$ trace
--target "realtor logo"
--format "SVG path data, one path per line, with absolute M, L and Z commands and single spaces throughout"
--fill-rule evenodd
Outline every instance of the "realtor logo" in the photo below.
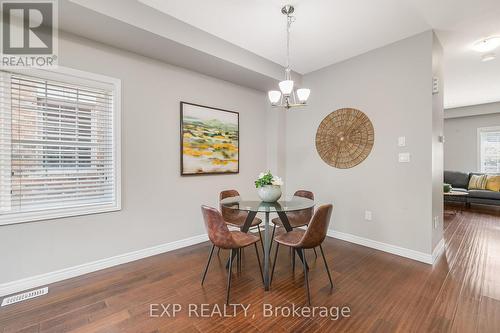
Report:
M 54 67 L 56 64 L 57 56 L 55 51 L 57 50 L 57 20 L 56 1 L 11 1 L 1 1 L 2 15 L 2 31 L 1 36 L 2 56 L 1 67 Z

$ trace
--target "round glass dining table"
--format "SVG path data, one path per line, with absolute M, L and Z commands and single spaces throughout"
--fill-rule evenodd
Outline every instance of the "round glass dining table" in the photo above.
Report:
M 263 271 L 264 277 L 264 289 L 268 292 L 270 285 L 270 247 L 272 239 L 270 239 L 269 230 L 269 217 L 270 213 L 277 213 L 283 225 L 287 232 L 293 230 L 285 213 L 290 212 L 314 208 L 314 201 L 306 198 L 295 196 L 290 200 L 286 200 L 270 203 L 260 201 L 244 200 L 241 197 L 237 196 L 223 199 L 219 202 L 225 208 L 249 212 L 243 226 L 241 229 L 242 232 L 248 232 L 252 222 L 257 213 L 265 213 L 264 250 L 264 267 Z M 296 252 L 301 260 L 303 260 L 300 250 Z

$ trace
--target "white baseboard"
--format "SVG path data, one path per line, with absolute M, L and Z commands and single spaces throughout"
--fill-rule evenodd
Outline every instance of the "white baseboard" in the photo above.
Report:
M 434 264 L 444 251 L 445 249 L 445 242 L 443 237 L 438 244 L 436 246 L 433 251 L 432 256 L 432 263 Z
M 130 262 L 177 249 L 204 242 L 208 240 L 207 234 L 195 236 L 176 241 L 155 246 L 144 249 L 123 254 L 112 257 L 91 262 L 51 272 L 6 283 L 0 284 L 0 296 L 8 295 L 29 289 L 45 285 L 103 269 Z
M 328 236 L 349 242 L 368 247 L 386 252 L 421 262 L 428 264 L 433 264 L 434 260 L 433 255 L 397 246 L 354 235 L 337 231 L 332 230 L 328 230 Z

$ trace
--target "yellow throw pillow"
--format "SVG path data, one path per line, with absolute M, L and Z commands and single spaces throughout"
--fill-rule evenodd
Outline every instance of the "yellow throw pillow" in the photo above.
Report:
M 472 175 L 469 182 L 469 189 L 481 190 L 485 190 L 486 189 L 487 175 Z
M 500 190 L 500 176 L 498 175 L 489 175 L 487 176 L 486 189 L 489 190 L 499 192 Z

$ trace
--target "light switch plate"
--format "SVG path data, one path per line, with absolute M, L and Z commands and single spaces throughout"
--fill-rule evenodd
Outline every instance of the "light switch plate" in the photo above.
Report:
M 405 147 L 406 145 L 406 138 L 405 136 L 402 136 L 398 137 L 398 146 L 401 147 Z
M 437 77 L 433 77 L 432 86 L 432 93 L 433 95 L 438 94 L 439 94 L 439 78 Z
M 370 211 L 365 211 L 365 220 L 370 221 L 372 220 L 372 212 Z
M 410 162 L 410 153 L 406 153 L 408 152 L 404 153 L 399 153 L 398 157 L 398 161 L 401 163 L 406 163 Z

